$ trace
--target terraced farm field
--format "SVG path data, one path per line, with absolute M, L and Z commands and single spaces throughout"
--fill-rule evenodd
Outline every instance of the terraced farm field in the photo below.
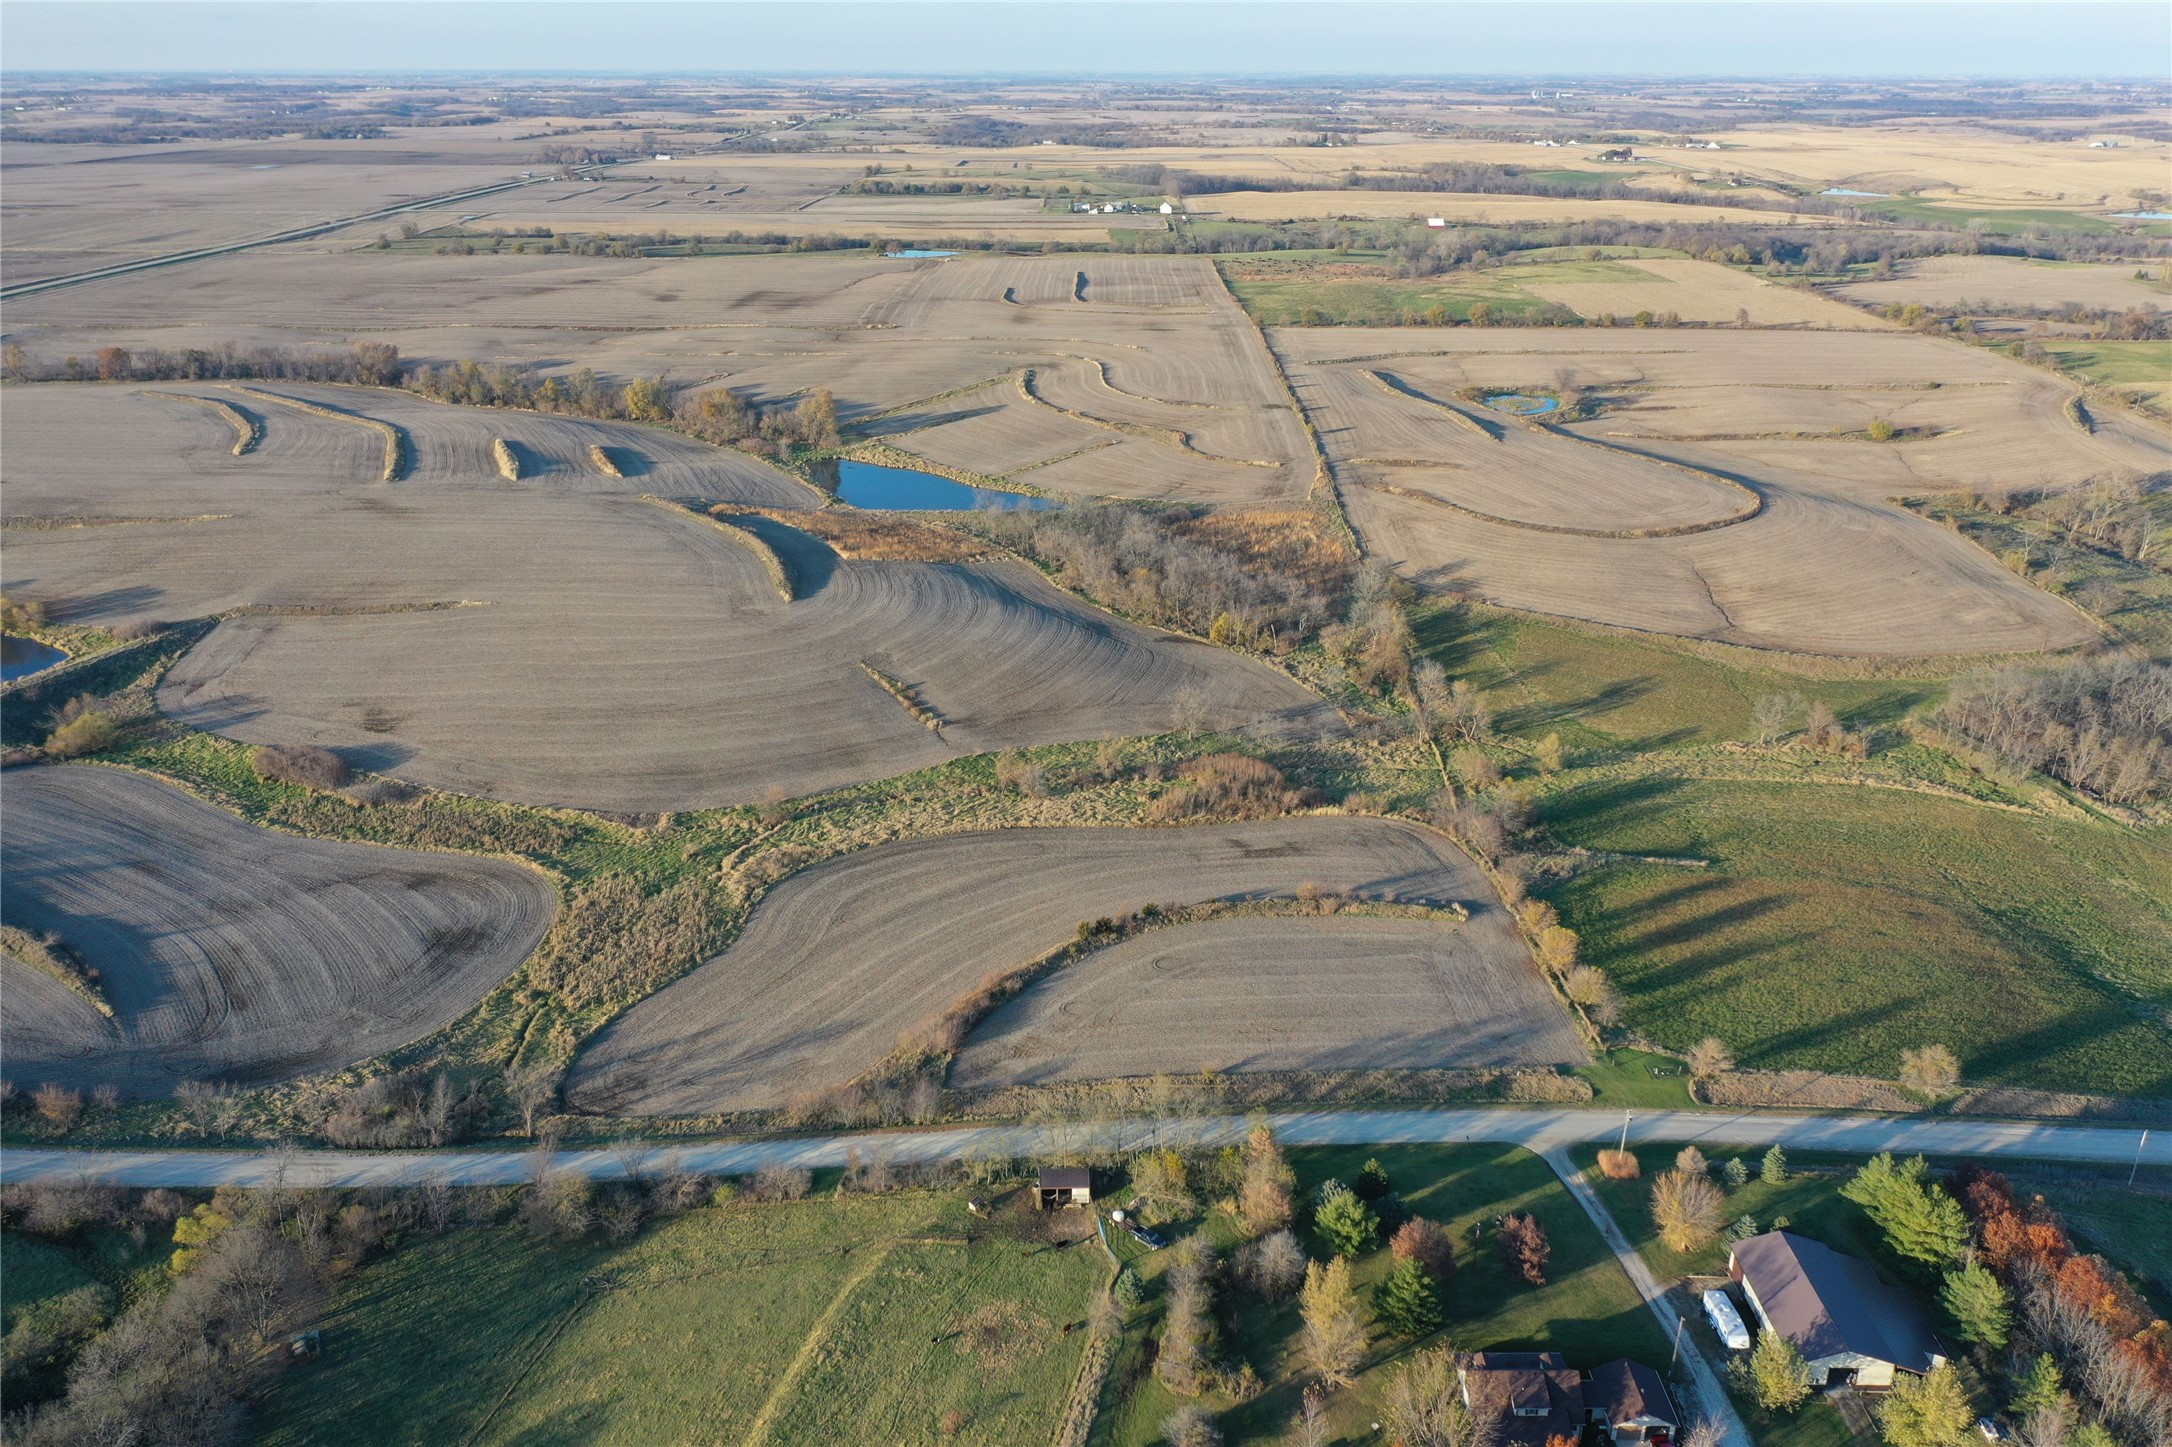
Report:
M 10 1077 L 20 1082 L 112 1083 L 132 1094 L 163 1095 L 190 1080 L 270 1081 L 346 1065 L 410 1042 L 463 1014 L 515 970 L 542 936 L 555 911 L 555 890 L 541 873 L 499 861 L 301 839 L 253 827 L 167 786 L 117 769 L 42 767 L 8 774 L 4 908 L 10 924 L 38 933 L 53 931 L 98 976 L 111 1018 L 53 979 L 13 959 L 0 959 L 8 1000 L 4 1039 Z
M 1909 335 L 1476 329 L 1450 331 L 1278 329 L 1273 338 L 1333 460 L 1350 515 L 1368 549 L 1419 582 L 1524 609 L 1659 632 L 1820 654 L 1990 653 L 2064 647 L 2094 637 L 2094 626 L 2071 606 L 2022 582 L 1971 545 L 1888 504 L 1890 497 L 1963 486 L 1991 490 L 2073 486 L 2094 475 L 2148 476 L 2172 461 L 2172 433 L 2124 416 L 2084 434 L 2065 414 L 2068 385 L 2001 357 Z M 1596 419 L 1530 433 L 1456 399 L 1467 390 L 1591 390 L 1601 405 Z M 1718 511 L 1713 478 L 1755 494 L 1761 506 Z M 1882 445 L 1866 439 L 1879 419 L 1921 433 Z M 1555 453 L 1580 459 L 1587 477 L 1552 460 Z
M 1244 918 L 1209 921 L 1150 932 L 1091 955 L 1028 987 L 975 1030 L 959 1053 L 949 1081 L 960 1089 L 1202 1072 L 1579 1065 L 1589 1057 L 1570 1020 L 1529 960 L 1493 930 L 1437 921 L 1343 917 L 1322 919 Z
M 1319 700 L 1280 674 L 1230 653 L 1123 624 L 1058 591 L 1022 564 L 849 562 L 797 530 L 763 524 L 793 559 L 798 596 L 786 602 L 733 531 L 625 493 L 652 486 L 790 509 L 813 494 L 758 462 L 663 434 L 435 406 L 393 394 L 291 389 L 395 420 L 413 441 L 414 466 L 398 483 L 377 483 L 381 438 L 349 422 L 264 403 L 265 441 L 235 459 L 229 429 L 208 410 L 113 389 L 54 388 L 9 395 L 9 507 L 24 516 L 198 519 L 11 533 L 7 584 L 84 623 L 233 614 L 166 677 L 159 706 L 183 722 L 254 743 L 312 743 L 340 750 L 353 764 L 448 789 L 530 803 L 644 812 L 742 802 L 780 786 L 794 795 L 1020 744 L 1164 731 L 1182 721 L 1310 730 L 1335 726 Z M 585 460 L 589 438 L 608 437 L 615 455 L 656 458 L 652 473 L 611 480 Z M 945 724 L 928 730 L 861 668 L 863 663 L 914 688 Z M 504 482 L 487 449 L 502 434 L 541 462 L 533 479 Z M 178 476 L 164 472 L 161 447 L 179 456 Z M 87 427 L 99 441 L 70 448 Z
M 836 859 L 788 880 L 763 902 L 735 946 L 607 1026 L 578 1060 L 568 1090 L 577 1108 L 613 1114 L 690 1114 L 776 1106 L 849 1080 L 881 1061 L 905 1035 L 933 1022 L 988 974 L 1020 967 L 1073 937 L 1079 920 L 1130 912 L 1145 904 L 1292 895 L 1305 882 L 1364 897 L 1471 906 L 1473 918 L 1454 930 L 1453 952 L 1486 984 L 1535 965 L 1483 878 L 1455 846 L 1414 825 L 1368 818 L 1318 817 L 1177 829 L 1011 830 L 889 844 Z M 1374 1007 L 1340 993 L 1320 1000 L 1310 1048 L 1368 1065 L 1407 1064 L 1414 1052 L 1386 1037 Z M 1549 1039 L 1556 1009 L 1541 988 L 1514 1001 L 1535 1038 Z M 1238 989 L 1227 1034 L 1208 1048 L 1223 1058 L 1256 1017 Z M 1277 920 L 1263 927 L 1281 950 L 1302 946 L 1316 920 Z M 1127 1046 L 1076 1068 L 1108 1075 L 1137 1061 Z M 1484 1013 L 1450 998 L 1433 1018 L 1483 1019 Z M 1438 1038 L 1439 1064 L 1466 1063 L 1461 1044 Z M 1176 944 L 1182 929 L 1143 936 L 1148 949 Z
M 1299 497 L 1313 479 L 1308 445 L 1263 346 L 1205 257 L 963 255 L 939 260 L 888 260 L 863 253 L 614 261 L 559 256 L 443 257 L 365 253 L 332 258 L 294 256 L 217 260 L 192 268 L 185 292 L 148 275 L 100 284 L 67 304 L 32 296 L 11 310 L 11 335 L 39 356 L 120 345 L 199 346 L 214 338 L 252 345 L 341 349 L 359 329 L 415 358 L 535 364 L 564 375 L 581 366 L 620 377 L 668 372 L 693 389 L 721 384 L 768 402 L 820 387 L 834 392 L 847 421 L 895 412 L 873 428 L 892 444 L 948 464 L 999 475 L 1033 468 L 1032 483 L 1059 491 L 1236 502 Z M 472 449 L 480 421 L 437 424 L 447 450 Z M 1038 401 L 1021 394 L 1013 379 L 1031 369 Z M 655 481 L 634 490 L 675 492 Z

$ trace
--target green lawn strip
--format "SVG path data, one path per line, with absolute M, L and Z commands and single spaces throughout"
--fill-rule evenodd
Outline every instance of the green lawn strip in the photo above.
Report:
M 1461 1349 L 1559 1349 L 1576 1365 L 1590 1366 L 1624 1355 L 1663 1365 L 1669 1345 L 1593 1226 L 1541 1159 L 1516 1147 L 1453 1145 L 1295 1149 L 1288 1153 L 1303 1194 L 1328 1177 L 1353 1180 L 1366 1160 L 1379 1158 L 1410 1212 L 1442 1222 L 1456 1244 L 1458 1268 L 1447 1296 L 1447 1326 L 1438 1338 L 1413 1344 L 1376 1334 L 1367 1363 L 1354 1386 L 1331 1396 L 1331 1423 L 1342 1441 L 1365 1440 L 1368 1423 L 1377 1420 L 1392 1371 L 1411 1351 L 1448 1342 Z M 1287 1443 L 1306 1378 L 1297 1354 L 1302 1325 L 1295 1299 L 1267 1307 L 1226 1279 L 1218 1289 L 1228 1360 L 1251 1362 L 1268 1389 L 1244 1405 L 1208 1395 L 1231 1441 Z M 1143 1321 L 1136 1324 L 1113 1373 L 1093 1441 L 1121 1447 L 1157 1442 L 1161 1423 L 1181 1403 L 1152 1377 L 1138 1372 Z M 1548 1232 L 1553 1251 L 1547 1286 L 1530 1287 L 1501 1263 L 1490 1236 L 1475 1235 L 1509 1210 L 1534 1212 Z M 1353 1274 L 1365 1301 L 1393 1264 L 1384 1247 L 1358 1258 Z M 1199 1225 L 1225 1244 L 1234 1237 L 1229 1222 L 1218 1214 Z M 1142 1262 L 1142 1273 L 1152 1284 L 1166 1266 L 1166 1252 Z M 1308 1251 L 1323 1254 L 1317 1239 L 1306 1237 Z M 1172 1241 L 1186 1228 L 1165 1229 Z
M 1602 1051 L 1592 1063 L 1574 1072 L 1593 1085 L 1595 1093 L 1592 1104 L 1596 1107 L 1652 1109 L 1690 1109 L 1697 1105 L 1689 1093 L 1687 1072 L 1680 1059 L 1638 1050 L 1623 1048 Z
M 2105 235 L 2116 229 L 2113 223 L 2101 217 L 2062 209 L 2028 209 L 1974 208 L 1946 204 L 1906 195 L 1876 199 L 1854 198 L 1856 209 L 1894 219 L 1939 223 L 1956 228 L 1980 224 L 1979 229 L 1988 234 L 2011 235 L 2037 227 Z
M 1062 1409 L 1085 1337 L 1061 1326 L 1081 1319 L 1106 1261 L 1090 1243 L 1059 1250 L 991 1233 L 970 1242 L 963 1194 L 908 1192 L 879 1197 L 818 1196 L 799 1203 L 704 1208 L 657 1225 L 627 1245 L 541 1243 L 516 1226 L 471 1227 L 412 1242 L 363 1270 L 338 1295 L 325 1320 L 323 1358 L 284 1377 L 260 1416 L 260 1443 L 492 1442 L 594 1444 L 743 1439 L 767 1410 L 766 1441 L 855 1440 L 861 1424 L 889 1422 L 887 1440 L 935 1440 L 939 1415 L 955 1406 L 966 1418 L 958 1442 L 993 1444 L 1023 1440 Z M 957 1332 L 975 1320 L 989 1326 L 962 1349 Z
M 1621 861 L 1581 872 L 1548 894 L 1583 939 L 1585 957 L 1605 970 L 1625 993 L 1630 1026 L 1673 1051 L 1717 1035 L 1751 1068 L 1805 1067 L 1891 1077 L 1903 1048 L 1939 1041 L 1956 1050 L 1968 1080 L 2152 1096 L 2172 1095 L 2172 1044 L 2162 1026 L 2172 996 L 2172 851 L 2152 835 L 1885 789 L 1684 779 L 1653 773 L 1637 778 L 1562 777 L 1543 801 L 1548 830 L 1560 843 L 1619 853 L 1709 859 L 1705 871 Z

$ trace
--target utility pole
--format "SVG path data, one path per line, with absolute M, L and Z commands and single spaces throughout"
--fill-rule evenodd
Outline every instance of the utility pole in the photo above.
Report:
M 2150 1132 L 2144 1128 L 2139 1142 L 2133 1164 L 2130 1168 L 2129 1186 L 2134 1184 L 2141 1157 Z
M 1670 1359 L 1670 1376 L 1679 1364 L 1680 1344 L 1683 1332 L 1686 1327 L 1686 1316 L 1677 1314 L 1677 1328 L 1674 1338 L 1673 1353 Z
M 1620 1150 L 1626 1154 L 1626 1140 L 1630 1124 L 1631 1111 L 1625 1107 L 1624 1114 L 1624 1124 L 1622 1130 Z

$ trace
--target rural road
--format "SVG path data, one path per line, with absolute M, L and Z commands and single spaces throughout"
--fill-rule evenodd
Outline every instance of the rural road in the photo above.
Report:
M 1253 1118 L 1235 1115 L 1054 1125 L 991 1126 L 751 1141 L 690 1141 L 683 1144 L 559 1151 L 554 1165 L 603 1180 L 651 1170 L 670 1155 L 685 1169 L 706 1174 L 747 1174 L 768 1165 L 838 1166 L 851 1154 L 898 1163 L 1123 1151 L 1150 1145 L 1216 1145 L 1241 1142 Z M 1770 1146 L 1869 1154 L 1884 1150 L 1949 1157 L 2021 1158 L 2172 1167 L 2172 1131 L 2143 1138 L 2140 1129 L 1957 1120 L 1658 1111 L 1632 1117 L 1629 1139 L 1734 1148 Z M 532 1153 L 519 1149 L 417 1152 L 12 1149 L 0 1150 L 0 1181 L 55 1180 L 134 1186 L 389 1186 L 435 1179 L 456 1185 L 508 1184 L 530 1178 Z M 1540 1154 L 1618 1136 L 1624 1120 L 1617 1112 L 1571 1108 L 1442 1108 L 1400 1111 L 1349 1110 L 1267 1115 L 1286 1145 L 1413 1144 L 1479 1141 L 1519 1145 Z

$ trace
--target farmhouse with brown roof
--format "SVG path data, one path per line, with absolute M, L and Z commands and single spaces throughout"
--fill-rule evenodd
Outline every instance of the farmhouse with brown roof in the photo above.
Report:
M 1623 1359 L 1605 1364 L 1586 1375 L 1570 1367 L 1560 1352 L 1479 1352 L 1467 1359 L 1458 1372 L 1463 1402 L 1476 1418 L 1497 1424 L 1499 1447 L 1544 1447 L 1556 1438 L 1582 1442 L 1587 1426 L 1602 1428 L 1608 1440 L 1620 1444 L 1657 1443 L 1671 1440 L 1678 1428 L 1673 1405 L 1659 1374 L 1643 1364 Z

